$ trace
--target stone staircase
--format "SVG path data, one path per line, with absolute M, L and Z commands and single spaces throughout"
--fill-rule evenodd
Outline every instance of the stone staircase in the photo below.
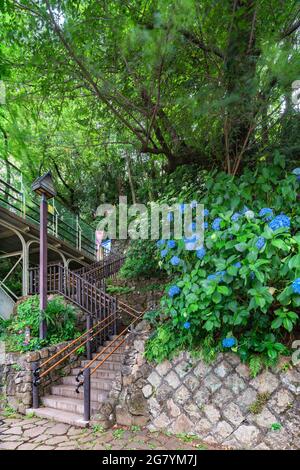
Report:
M 82 368 L 76 367 L 71 370 L 71 375 L 60 378 L 59 383 L 55 382 L 51 387 L 51 393 L 40 398 L 42 406 L 38 408 L 25 410 L 27 414 L 34 413 L 37 417 L 45 418 L 81 427 L 87 427 L 89 423 L 83 420 L 84 405 L 83 404 L 83 387 L 79 387 L 79 393 L 75 392 L 78 384 L 76 377 Z M 105 402 L 115 380 L 120 378 L 125 346 L 121 345 L 94 373 L 91 377 L 91 415 L 96 414 L 101 404 Z M 111 346 L 112 341 L 117 337 L 112 335 L 110 340 L 105 342 L 103 346 L 99 348 L 98 352 L 93 354 L 93 359 L 105 346 L 105 352 L 98 357 L 91 367 L 91 372 L 118 344 L 122 338 L 117 341 Z M 91 361 L 85 360 L 81 360 L 81 367 L 86 365 Z

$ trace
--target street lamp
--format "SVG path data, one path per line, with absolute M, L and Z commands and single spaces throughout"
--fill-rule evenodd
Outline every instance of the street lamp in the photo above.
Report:
M 32 190 L 40 196 L 41 196 L 40 207 L 40 255 L 39 278 L 40 307 L 40 311 L 43 313 L 47 305 L 47 229 L 48 207 L 47 199 L 49 199 L 57 195 L 53 184 L 51 172 L 49 171 L 37 179 L 32 184 Z M 41 319 L 40 324 L 39 335 L 40 339 L 46 339 L 46 323 L 45 319 Z

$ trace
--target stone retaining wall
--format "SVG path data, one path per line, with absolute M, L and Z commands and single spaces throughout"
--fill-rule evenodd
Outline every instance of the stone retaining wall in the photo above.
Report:
M 151 430 L 163 430 L 178 434 L 185 433 L 199 435 L 205 442 L 221 444 L 230 448 L 273 449 L 295 449 L 300 447 L 300 366 L 294 368 L 286 357 L 275 369 L 266 370 L 255 378 L 251 377 L 248 367 L 240 362 L 238 356 L 232 353 L 220 354 L 213 364 L 208 365 L 201 360 L 193 358 L 189 353 L 182 353 L 171 361 L 165 361 L 158 365 L 148 364 L 144 358 L 144 348 L 149 332 L 146 322 L 142 322 L 136 329 L 128 348 L 122 372 L 122 389 L 119 394 L 116 409 L 116 420 L 118 424 L 131 425 L 145 425 Z
M 68 341 L 57 345 L 44 348 L 38 351 L 30 352 L 22 354 L 18 353 L 10 353 L 2 354 L 2 364 L 0 365 L 1 383 L 1 394 L 4 395 L 6 402 L 20 413 L 25 413 L 26 409 L 31 407 L 32 403 L 32 363 L 37 361 L 43 363 L 51 356 L 68 344 Z M 80 362 L 76 354 L 66 359 L 59 367 L 49 373 L 42 381 L 39 390 L 41 396 L 49 392 L 50 385 L 54 382 L 58 381 L 61 377 L 70 373 L 72 367 L 76 367 Z M 50 365 L 55 362 L 55 360 L 48 364 Z

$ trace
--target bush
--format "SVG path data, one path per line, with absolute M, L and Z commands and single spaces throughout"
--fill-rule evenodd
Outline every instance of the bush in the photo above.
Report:
M 281 353 L 287 353 L 290 336 L 299 325 L 300 301 L 300 221 L 297 197 L 300 185 L 298 176 L 284 170 L 284 160 L 277 155 L 273 165 L 262 164 L 255 173 L 247 171 L 241 176 L 233 178 L 225 174 L 212 174 L 207 181 L 207 195 L 202 202 L 209 211 L 205 218 L 205 245 L 187 252 L 185 240 L 176 240 L 175 248 L 168 248 L 167 242 L 158 242 L 159 250 L 164 250 L 161 265 L 174 279 L 162 300 L 161 309 L 165 319 L 148 342 L 146 353 L 148 359 L 160 361 L 181 349 L 199 350 L 206 358 L 213 358 L 218 351 L 232 350 L 250 364 L 254 374 L 259 371 L 263 363 L 274 364 Z M 176 257 L 175 267 L 170 261 Z
M 46 309 L 44 315 L 47 325 L 47 337 L 44 341 L 39 339 L 39 325 L 40 321 L 39 296 L 32 296 L 27 299 L 18 306 L 17 315 L 5 323 L 2 327 L 1 339 L 5 341 L 7 349 L 11 351 L 18 351 L 22 352 L 36 350 L 45 346 L 73 339 L 76 335 L 76 321 L 75 308 L 65 303 L 63 297 L 55 297 L 49 301 Z M 30 328 L 30 341 L 27 345 L 25 342 L 25 332 L 26 328 Z
M 160 270 L 158 264 L 157 252 L 156 247 L 154 242 L 147 240 L 134 240 L 130 245 L 127 253 L 125 262 L 120 271 L 120 277 L 127 279 L 145 278 L 146 279 L 159 276 Z

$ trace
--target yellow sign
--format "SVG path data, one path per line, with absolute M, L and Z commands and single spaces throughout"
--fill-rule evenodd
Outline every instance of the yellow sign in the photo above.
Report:
M 53 205 L 48 204 L 48 213 L 53 214 L 54 214 L 54 209 Z

